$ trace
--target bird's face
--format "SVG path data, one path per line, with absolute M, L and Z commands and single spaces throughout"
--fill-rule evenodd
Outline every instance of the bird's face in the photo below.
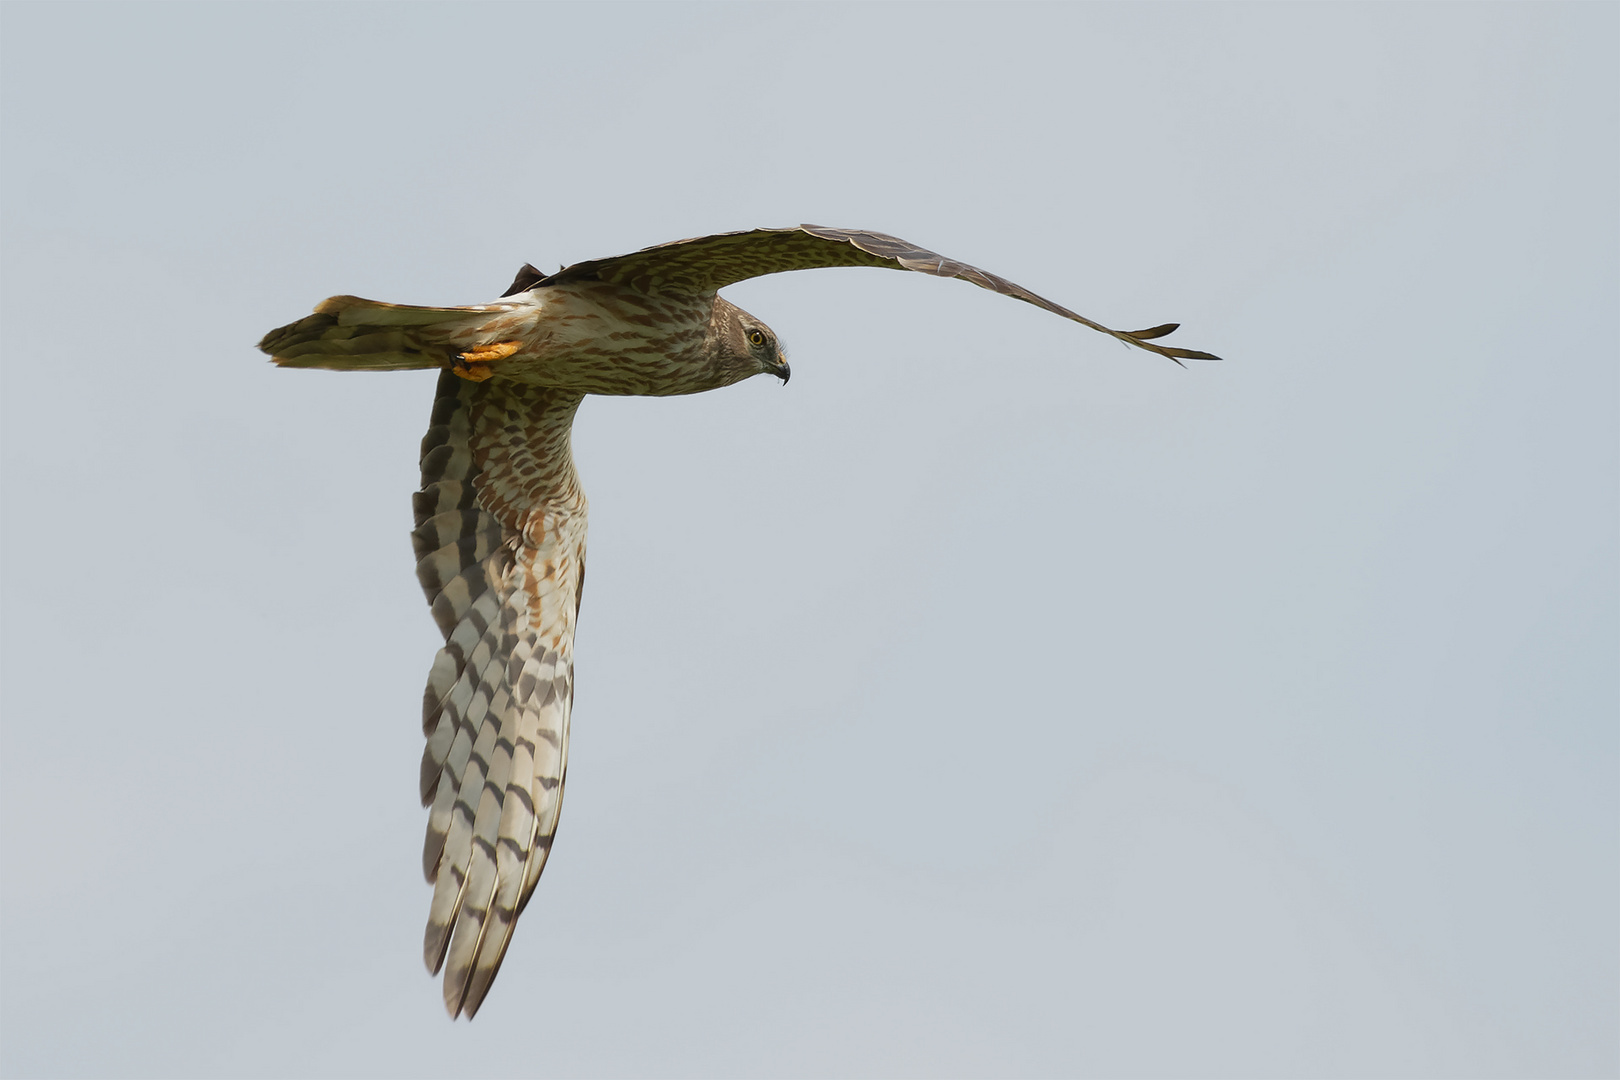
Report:
M 774 332 L 764 324 L 750 318 L 739 322 L 743 346 L 749 357 L 757 364 L 757 373 L 776 375 L 785 385 L 790 377 L 790 369 Z
M 759 374 L 772 374 L 787 383 L 790 371 L 774 331 L 750 314 L 721 298 L 716 299 L 706 347 L 714 387 L 728 385 Z

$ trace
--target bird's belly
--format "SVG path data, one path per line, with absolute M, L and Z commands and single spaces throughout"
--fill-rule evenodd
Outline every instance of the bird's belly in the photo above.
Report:
M 496 370 L 496 374 L 524 383 L 605 395 L 678 395 L 716 388 L 709 365 L 702 361 L 703 346 L 713 308 L 713 298 L 654 297 L 603 282 L 574 283 L 538 290 L 539 311 L 521 352 Z

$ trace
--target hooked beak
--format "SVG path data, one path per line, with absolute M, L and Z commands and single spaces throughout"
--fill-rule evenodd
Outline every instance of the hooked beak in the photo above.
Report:
M 784 361 L 770 372 L 780 378 L 784 386 L 788 383 L 791 373 L 789 365 Z

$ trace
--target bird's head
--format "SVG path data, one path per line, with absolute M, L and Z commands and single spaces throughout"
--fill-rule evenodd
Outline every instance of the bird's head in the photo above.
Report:
M 775 332 L 758 319 L 724 300 L 717 298 L 711 336 L 716 361 L 727 382 L 739 381 L 757 374 L 772 374 L 787 383 L 791 372 Z

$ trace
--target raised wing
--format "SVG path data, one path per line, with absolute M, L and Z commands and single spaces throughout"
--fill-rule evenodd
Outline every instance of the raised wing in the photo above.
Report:
M 708 293 L 741 280 L 786 271 L 839 266 L 869 266 L 917 271 L 943 277 L 958 277 L 995 292 L 1010 296 L 1180 363 L 1184 359 L 1219 360 L 1210 353 L 1149 343 L 1174 331 L 1179 324 L 1169 323 L 1137 331 L 1116 331 L 1084 317 L 999 276 L 882 233 L 808 225 L 792 228 L 764 229 L 718 234 L 663 244 L 624 256 L 578 263 L 547 277 L 528 265 L 520 272 L 507 296 L 540 286 L 594 278 L 649 292 L 676 290 Z
M 423 803 L 431 806 L 424 851 L 424 872 L 435 888 L 423 946 L 429 971 L 444 969 L 444 1001 L 451 1016 L 475 1014 L 498 971 L 518 915 L 532 894 L 549 854 L 563 796 L 573 689 L 572 644 L 584 572 L 586 504 L 574 469 L 568 437 L 581 395 L 543 388 L 521 387 L 499 380 L 474 384 L 445 371 L 440 379 L 429 430 L 422 443 L 422 489 L 414 496 L 417 573 L 447 644 L 435 658 L 424 697 Z

